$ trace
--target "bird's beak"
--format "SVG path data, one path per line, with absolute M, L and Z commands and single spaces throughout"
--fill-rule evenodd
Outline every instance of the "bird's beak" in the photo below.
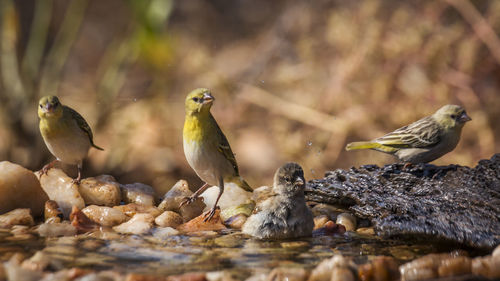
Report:
M 207 92 L 208 93 L 204 93 L 203 98 L 203 104 L 205 104 L 213 102 L 215 99 L 211 94 Z
M 459 119 L 460 121 L 460 122 L 464 123 L 473 120 L 465 113 L 467 112 L 463 112 Z
M 295 184 L 301 186 L 305 185 L 304 184 L 304 180 L 303 182 L 302 178 L 298 177 L 295 179 Z
M 47 112 L 51 112 L 54 107 L 53 106 L 51 103 L 47 103 L 45 106 L 45 111 Z

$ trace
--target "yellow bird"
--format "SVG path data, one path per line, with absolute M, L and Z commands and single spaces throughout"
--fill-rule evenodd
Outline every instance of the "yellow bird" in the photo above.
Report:
M 419 120 L 409 125 L 405 126 L 374 140 L 349 143 L 346 147 L 346 150 L 371 149 L 393 155 L 404 162 L 413 164 L 422 163 L 427 163 L 437 159 L 454 149 L 458 143 L 460 139 L 462 129 L 465 123 L 471 120 L 463 107 L 456 105 L 445 105 L 432 115 Z
M 90 147 L 102 150 L 102 148 L 94 144 L 92 131 L 86 121 L 78 112 L 67 106 L 62 105 L 56 96 L 43 96 L 39 102 L 38 115 L 40 119 L 39 126 L 42 137 L 49 150 L 57 159 L 42 167 L 42 175 L 47 173 L 50 168 L 58 161 L 68 164 L 77 165 L 78 169 L 78 177 L 72 181 L 78 185 L 81 179 L 82 161 L 86 156 Z
M 247 191 L 252 191 L 252 189 L 240 176 L 236 160 L 227 139 L 215 120 L 210 111 L 214 98 L 208 89 L 200 88 L 190 92 L 186 98 L 185 103 L 185 109 L 186 113 L 183 131 L 183 144 L 185 156 L 189 164 L 196 173 L 205 183 L 202 187 L 197 190 L 191 197 L 185 199 L 180 206 L 193 202 L 204 191 L 210 186 L 219 186 L 219 193 L 214 206 L 205 216 L 205 221 L 210 220 L 215 213 L 218 202 L 224 190 L 224 182 L 232 182 Z

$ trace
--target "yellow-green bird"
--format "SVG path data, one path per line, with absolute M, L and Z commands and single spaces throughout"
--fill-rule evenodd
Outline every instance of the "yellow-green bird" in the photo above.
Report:
M 102 148 L 94 144 L 92 132 L 88 124 L 81 115 L 70 107 L 62 105 L 57 96 L 44 96 L 39 100 L 38 115 L 40 119 L 39 126 L 42 137 L 49 150 L 57 159 L 42 167 L 42 174 L 46 174 L 51 167 L 58 161 L 68 164 L 77 165 L 78 169 L 78 177 L 72 181 L 78 184 L 81 179 L 82 161 L 86 156 L 91 146 L 102 151 Z
M 191 91 L 187 96 L 185 102 L 185 109 L 186 113 L 183 131 L 183 144 L 185 156 L 189 164 L 196 173 L 205 183 L 202 187 L 197 190 L 193 195 L 182 202 L 181 206 L 193 202 L 204 191 L 210 186 L 219 186 L 219 193 L 214 206 L 211 211 L 205 214 L 205 221 L 210 220 L 215 213 L 218 202 L 224 190 L 224 182 L 233 182 L 245 190 L 251 192 L 252 188 L 240 177 L 236 160 L 227 139 L 215 120 L 210 111 L 214 98 L 208 89 L 202 88 Z
M 409 125 L 405 126 L 374 140 L 349 143 L 346 147 L 346 150 L 366 149 L 371 149 L 394 155 L 403 162 L 414 164 L 421 163 L 427 163 L 435 160 L 453 150 L 459 142 L 462 129 L 465 123 L 471 120 L 463 107 L 456 105 L 445 105 L 438 110 L 432 115 L 421 119 Z

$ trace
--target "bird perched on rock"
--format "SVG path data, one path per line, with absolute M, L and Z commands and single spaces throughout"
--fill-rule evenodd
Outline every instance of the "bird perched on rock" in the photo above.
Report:
M 259 238 L 270 239 L 278 239 L 311 236 L 314 225 L 313 214 L 306 204 L 304 193 L 305 181 L 302 168 L 296 163 L 287 163 L 276 171 L 272 189 L 258 194 L 258 201 L 253 215 L 250 216 L 242 227 L 242 232 Z
M 90 147 L 102 150 L 102 148 L 94 144 L 92 131 L 86 121 L 78 112 L 67 106 L 62 105 L 57 96 L 43 96 L 39 102 L 38 115 L 40 119 L 39 126 L 42 137 L 49 150 L 57 159 L 42 167 L 42 175 L 47 173 L 50 168 L 58 161 L 68 164 L 77 165 L 78 169 L 78 177 L 72 181 L 78 185 L 81 179 L 82 161 L 86 156 Z
M 204 191 L 211 185 L 219 186 L 219 193 L 211 211 L 205 214 L 205 221 L 209 220 L 214 216 L 217 204 L 224 190 L 224 182 L 232 182 L 247 191 L 252 191 L 252 189 L 240 176 L 236 160 L 227 139 L 216 122 L 210 111 L 214 98 L 208 89 L 200 88 L 190 92 L 186 98 L 185 103 L 185 109 L 186 113 L 183 131 L 183 145 L 186 158 L 189 164 L 200 178 L 206 183 L 191 196 L 187 198 L 182 202 L 181 206 L 193 202 Z
M 371 149 L 394 155 L 403 162 L 414 164 L 431 162 L 451 151 L 455 148 L 460 139 L 462 129 L 465 123 L 471 120 L 463 107 L 456 105 L 445 105 L 432 115 L 421 119 L 411 124 L 398 129 L 386 135 L 371 141 L 352 142 L 346 146 L 346 150 Z

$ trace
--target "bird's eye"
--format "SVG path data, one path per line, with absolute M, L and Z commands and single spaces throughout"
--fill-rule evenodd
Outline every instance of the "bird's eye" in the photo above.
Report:
M 43 108 L 43 105 L 41 104 L 38 105 L 40 106 L 38 107 Z
M 200 99 L 198 97 L 194 97 L 193 100 L 195 102 L 199 102 Z
M 452 119 L 456 119 L 456 115 L 454 114 L 452 114 L 451 117 Z
M 291 182 L 291 177 L 287 176 L 284 177 L 284 178 L 286 182 Z

